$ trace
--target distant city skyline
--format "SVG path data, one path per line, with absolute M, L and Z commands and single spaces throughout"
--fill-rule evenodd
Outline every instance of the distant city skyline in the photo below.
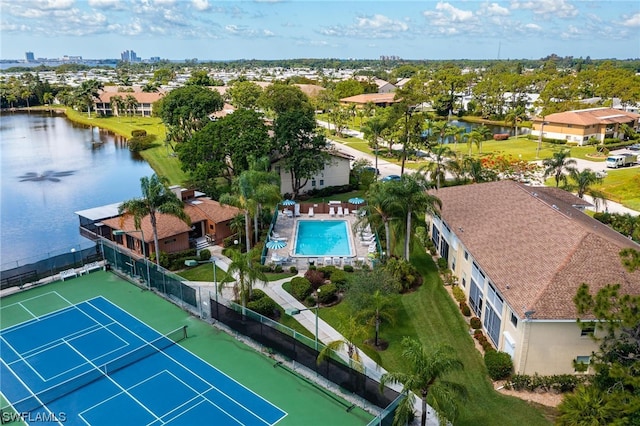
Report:
M 36 58 L 61 58 L 65 56 L 80 56 L 84 59 L 120 58 L 123 51 L 134 51 L 142 59 L 157 57 L 173 60 L 193 59 L 208 60 L 317 58 L 362 59 L 378 59 L 382 56 L 396 56 L 403 59 L 537 59 L 554 53 L 560 56 L 627 59 L 640 57 L 640 2 L 631 0 L 594 1 L 545 0 L 473 1 L 398 1 L 354 0 L 350 1 L 270 0 L 19 0 L 0 0 L 0 59 L 25 59 L 26 52 L 33 52 Z

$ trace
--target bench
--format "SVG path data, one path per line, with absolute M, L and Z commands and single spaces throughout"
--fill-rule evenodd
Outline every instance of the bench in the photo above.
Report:
M 81 273 L 83 273 L 87 274 L 92 271 L 97 270 L 102 268 L 99 262 L 95 261 L 97 262 L 93 262 L 83 265 L 83 267 L 81 269 Z
M 75 269 L 70 269 L 60 272 L 60 277 L 63 282 L 65 279 L 66 278 L 77 277 L 77 273 L 76 273 Z

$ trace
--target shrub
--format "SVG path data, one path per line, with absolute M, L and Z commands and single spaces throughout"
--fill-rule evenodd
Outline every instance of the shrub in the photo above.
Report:
M 283 269 L 281 265 L 275 265 L 274 270 L 275 273 L 279 273 L 283 272 Z
M 511 375 L 513 368 L 513 363 L 510 355 L 505 352 L 489 351 L 484 354 L 484 360 L 488 373 L 492 380 L 502 380 L 507 378 Z
M 211 258 L 211 253 L 209 249 L 204 249 L 200 251 L 199 256 L 200 261 L 209 261 Z
M 470 320 L 470 325 L 474 330 L 478 330 L 482 328 L 482 324 L 480 319 L 477 317 L 472 317 Z
M 329 266 L 325 266 L 318 268 L 318 271 L 322 272 L 324 274 L 324 278 L 327 279 L 331 279 L 332 274 L 338 269 L 336 267 L 332 265 L 327 265 Z
M 426 248 L 432 256 L 435 256 L 437 252 L 436 248 L 434 244 L 430 239 L 425 246 Z
M 128 146 L 131 151 L 136 152 L 142 151 L 148 149 L 152 147 L 156 139 L 156 135 L 148 135 L 144 136 L 133 137 L 128 140 Z
M 509 389 L 512 389 L 520 391 L 525 390 L 532 392 L 539 390 L 547 391 L 552 390 L 559 392 L 573 392 L 578 385 L 589 381 L 589 377 L 582 375 L 573 375 L 569 374 L 563 375 L 541 376 L 536 374 L 532 376 L 517 374 L 511 377 L 509 381 L 505 386 Z
M 277 303 L 267 296 L 254 300 L 247 303 L 247 308 L 260 314 L 269 317 L 273 317 L 278 310 L 278 306 Z
M 441 272 L 447 269 L 448 267 L 448 263 L 447 259 L 441 257 L 437 259 L 437 264 L 438 268 Z
M 323 272 L 320 270 L 313 270 L 309 269 L 305 274 L 305 278 L 309 281 L 313 289 L 316 289 L 325 283 L 325 276 Z
M 351 265 L 345 265 L 343 268 L 344 271 L 350 273 L 354 272 L 354 267 Z
M 252 289 L 251 294 L 250 301 L 255 301 L 267 296 L 265 292 L 259 289 Z
M 465 317 L 467 317 L 471 316 L 471 312 L 469 307 L 466 302 L 460 302 L 460 309 L 462 313 Z
M 291 288 L 292 294 L 297 300 L 303 301 L 312 293 L 313 289 L 308 279 L 304 277 L 294 277 L 291 281 Z
M 290 273 L 298 274 L 298 270 L 295 266 L 291 266 L 289 269 Z
M 453 287 L 452 288 L 452 293 L 455 300 L 459 303 L 463 302 L 466 300 L 466 296 L 464 292 L 460 287 L 456 286 L 455 286 Z
M 347 276 L 345 272 L 341 270 L 335 270 L 332 274 L 330 280 L 331 278 L 331 281 L 337 288 L 344 289 L 346 285 L 347 281 Z
M 483 333 L 481 329 L 475 329 L 474 332 L 474 338 L 478 339 L 480 337 L 478 336 L 483 336 Z
M 142 129 L 135 129 L 131 131 L 131 136 L 135 138 L 136 137 L 142 137 L 147 135 L 147 134 L 146 130 Z
M 325 304 L 333 302 L 337 297 L 337 287 L 334 283 L 331 283 L 320 286 L 318 290 L 319 290 L 318 296 L 319 302 Z
M 268 265 L 268 264 L 266 265 L 261 265 L 260 268 L 261 271 L 267 273 L 273 272 L 273 270 L 272 265 Z

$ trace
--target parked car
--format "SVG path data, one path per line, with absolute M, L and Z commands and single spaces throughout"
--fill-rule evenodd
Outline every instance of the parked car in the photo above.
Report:
M 372 167 L 364 167 L 363 170 L 366 171 L 370 172 L 375 174 L 376 176 L 380 174 L 380 173 L 379 169 Z
M 634 151 L 640 151 L 640 143 L 636 143 L 638 144 L 634 144 L 627 147 L 627 149 Z
M 401 180 L 401 176 L 397 175 L 390 175 L 381 179 L 382 182 L 395 181 L 399 181 Z

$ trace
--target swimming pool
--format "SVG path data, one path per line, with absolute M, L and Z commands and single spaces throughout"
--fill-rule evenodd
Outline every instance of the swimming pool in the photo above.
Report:
M 294 255 L 299 256 L 353 256 L 350 233 L 348 227 L 348 222 L 343 220 L 298 220 L 296 226 L 296 234 Z

